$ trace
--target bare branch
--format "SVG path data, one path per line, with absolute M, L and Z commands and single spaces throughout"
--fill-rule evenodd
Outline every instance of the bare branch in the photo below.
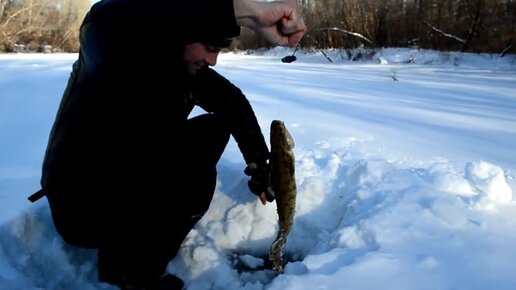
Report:
M 38 32 L 51 31 L 52 29 L 47 27 L 29 26 L 31 27 L 26 27 L 17 31 L 16 31 L 15 35 L 17 36 L 27 32 Z
M 358 37 L 364 40 L 370 44 L 374 46 L 374 43 L 366 37 L 361 34 L 354 32 L 349 31 L 336 27 L 331 27 L 327 28 L 321 28 L 314 30 L 317 31 L 335 31 L 340 32 Z
M 306 34 L 305 33 L 305 37 L 308 39 L 311 39 L 316 45 L 317 47 L 318 45 L 318 43 L 316 39 L 310 35 Z M 332 63 L 334 62 L 321 48 L 320 51 L 327 60 Z
M 1 23 L 4 13 L 6 5 L 7 7 L 8 1 L 6 0 L 0 0 L 0 21 Z
M 454 35 L 446 33 L 443 31 L 437 28 L 426 22 L 424 22 L 426 25 L 436 32 L 437 32 L 446 37 L 454 39 L 461 43 L 465 44 L 466 42 L 466 40 L 458 37 Z
M 20 14 L 24 12 L 33 8 L 35 7 L 33 6 L 42 6 L 39 4 L 35 4 L 31 7 L 29 6 L 21 9 L 10 15 L 10 16 L 3 25 L 6 27 L 8 26 L 9 22 L 19 15 Z
M 503 50 L 500 54 L 499 56 L 500 58 L 504 57 L 507 53 L 508 52 L 513 48 L 513 45 L 512 44 L 508 46 L 504 49 Z

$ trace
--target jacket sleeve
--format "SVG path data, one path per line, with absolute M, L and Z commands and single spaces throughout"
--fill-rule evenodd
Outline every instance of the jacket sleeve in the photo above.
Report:
M 223 117 L 230 129 L 232 135 L 237 143 L 240 150 L 247 164 L 253 162 L 259 164 L 265 164 L 269 157 L 269 150 L 254 112 L 250 103 L 241 90 L 225 78 L 209 67 L 197 72 L 194 85 L 193 93 L 199 106 L 208 112 L 218 114 Z

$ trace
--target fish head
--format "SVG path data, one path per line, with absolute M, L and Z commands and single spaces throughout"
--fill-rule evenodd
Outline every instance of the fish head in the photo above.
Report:
M 273 120 L 271 123 L 270 131 L 271 139 L 271 146 L 278 146 L 281 148 L 287 148 L 290 150 L 294 149 L 295 143 L 294 145 L 294 140 L 285 125 L 283 121 L 279 120 Z

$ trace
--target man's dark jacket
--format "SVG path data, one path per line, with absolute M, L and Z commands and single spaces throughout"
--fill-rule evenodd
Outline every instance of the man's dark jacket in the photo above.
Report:
M 81 28 L 79 59 L 75 62 L 52 129 L 43 165 L 41 185 L 44 193 L 50 198 L 52 194 L 65 194 L 75 203 L 87 202 L 89 192 L 99 192 L 116 195 L 123 201 L 123 191 L 137 191 L 145 189 L 161 190 L 165 194 L 179 194 L 179 189 L 169 185 L 177 171 L 181 171 L 179 160 L 184 164 L 188 162 L 188 154 L 195 154 L 182 146 L 185 126 L 190 113 L 195 105 L 221 117 L 240 148 L 246 163 L 265 164 L 268 157 L 268 149 L 253 111 L 248 101 L 239 89 L 212 69 L 204 68 L 193 77 L 186 72 L 182 59 L 184 45 L 193 42 L 209 42 L 239 35 L 240 28 L 235 23 L 232 0 L 185 0 L 181 1 L 159 0 L 107 0 L 96 3 L 85 18 Z

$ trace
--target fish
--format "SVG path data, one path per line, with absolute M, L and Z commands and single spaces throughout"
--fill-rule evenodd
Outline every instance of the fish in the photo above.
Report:
M 295 158 L 293 150 L 295 145 L 292 136 L 282 120 L 272 120 L 270 128 L 270 135 L 271 153 L 269 162 L 271 170 L 271 186 L 276 202 L 278 218 L 278 231 L 276 237 L 271 245 L 269 253 L 269 258 L 272 263 L 272 269 L 277 272 L 283 273 L 284 269 L 283 260 L 283 250 L 292 227 L 295 213 L 297 189 L 295 174 Z

